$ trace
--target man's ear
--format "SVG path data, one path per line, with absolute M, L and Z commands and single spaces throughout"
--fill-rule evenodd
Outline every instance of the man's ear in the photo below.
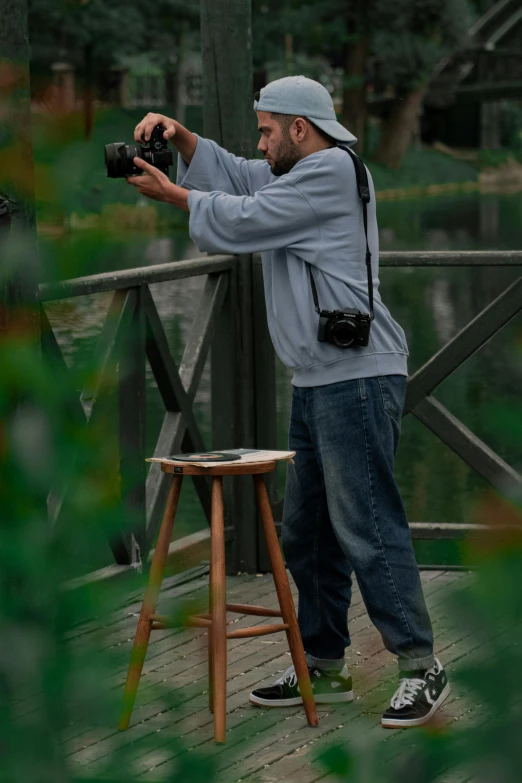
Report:
M 304 118 L 298 117 L 295 121 L 295 125 L 296 133 L 300 141 L 304 140 L 308 134 L 309 127 L 307 122 Z

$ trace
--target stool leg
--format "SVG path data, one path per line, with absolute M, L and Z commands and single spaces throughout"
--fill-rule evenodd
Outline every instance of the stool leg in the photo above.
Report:
M 209 691 L 209 711 L 214 714 L 214 698 L 213 675 L 213 651 L 212 628 L 210 625 L 208 631 L 208 669 Z M 210 563 L 209 572 L 209 610 L 212 617 L 212 592 L 211 588 L 212 580 L 212 568 Z
M 224 520 L 223 497 L 223 480 L 221 476 L 212 476 L 212 483 L 211 550 L 211 619 L 212 623 L 211 636 L 213 680 L 213 695 L 215 742 L 224 744 L 226 737 L 226 682 L 227 670 L 226 606 Z
M 124 693 L 122 710 L 118 726 L 121 731 L 128 728 L 145 658 L 151 631 L 151 622 L 150 618 L 155 612 L 161 586 L 180 494 L 183 476 L 176 474 L 173 478 L 150 569 L 148 584 L 141 610 L 131 657 Z
M 262 474 L 253 476 L 256 491 L 257 501 L 263 525 L 265 537 L 272 567 L 274 580 L 283 619 L 289 626 L 286 632 L 290 650 L 297 677 L 307 719 L 310 726 L 317 726 L 319 723 L 303 646 L 287 575 L 276 532 L 266 488 Z

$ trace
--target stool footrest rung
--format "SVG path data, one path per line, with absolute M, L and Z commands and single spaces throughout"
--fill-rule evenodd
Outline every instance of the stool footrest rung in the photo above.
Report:
M 290 626 L 286 623 L 277 623 L 279 624 L 255 626 L 247 628 L 237 629 L 226 634 L 227 639 L 240 638 L 246 638 L 265 635 L 287 630 Z
M 211 627 L 211 620 L 203 616 L 193 616 L 185 620 L 182 624 L 177 620 L 165 616 L 153 614 L 150 618 L 152 625 L 150 630 L 157 630 L 169 628 L 173 628 L 186 626 L 197 627 Z
M 282 617 L 281 611 L 254 605 L 232 604 L 227 603 L 225 608 L 229 611 L 249 615 L 273 617 Z

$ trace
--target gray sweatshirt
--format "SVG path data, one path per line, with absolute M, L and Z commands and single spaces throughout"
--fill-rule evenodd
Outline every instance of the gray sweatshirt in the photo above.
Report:
M 179 156 L 177 183 L 189 190 L 190 236 L 201 251 L 238 254 L 261 252 L 269 331 L 276 351 L 282 362 L 293 370 L 292 383 L 296 386 L 317 386 L 348 380 L 391 374 L 407 375 L 407 347 L 404 333 L 380 300 L 378 270 L 378 237 L 374 188 L 370 175 L 371 200 L 368 206 L 368 236 L 372 259 L 375 319 L 371 324 L 369 346 L 343 349 L 317 339 L 319 317 L 315 311 L 307 263 L 311 263 L 321 308 L 327 310 L 354 308 L 367 313 L 369 309 L 362 207 L 357 191 L 354 165 L 347 152 L 336 147 L 313 153 L 297 163 L 290 172 L 279 177 L 272 175 L 269 164 L 263 160 L 246 160 L 229 153 L 210 140 L 199 137 L 190 166 Z

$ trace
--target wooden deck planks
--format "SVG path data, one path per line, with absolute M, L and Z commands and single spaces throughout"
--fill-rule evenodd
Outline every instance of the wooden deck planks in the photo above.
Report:
M 264 662 L 266 654 L 264 651 L 261 651 L 260 655 L 262 663 Z M 258 681 L 260 676 L 259 673 L 254 673 L 254 682 L 251 684 L 254 684 L 256 680 Z M 244 669 L 247 668 L 244 662 L 240 667 Z M 208 714 L 206 715 L 206 719 L 210 724 L 210 720 Z M 287 665 L 287 660 L 284 660 L 283 667 Z M 235 673 L 229 669 L 229 674 L 232 675 Z M 200 735 L 200 742 L 201 740 L 201 733 Z M 150 729 L 153 730 L 151 725 Z M 246 683 L 247 686 L 250 683 Z M 243 686 L 244 688 L 245 682 Z M 229 709 L 230 711 L 230 704 Z M 130 736 L 129 739 L 130 741 Z
M 298 747 L 306 745 L 313 733 L 314 744 L 324 740 L 342 742 L 345 735 L 355 741 L 352 736 L 356 735 L 367 740 L 369 727 L 375 727 L 381 736 L 382 730 L 379 725 L 380 715 L 396 687 L 396 675 L 394 663 L 378 642 L 374 647 L 375 652 L 371 657 L 371 667 L 353 681 L 358 696 L 354 704 L 344 705 L 323 713 L 320 727 L 312 732 L 300 722 L 298 714 L 288 720 L 285 727 L 285 732 L 288 736 L 282 738 L 280 727 L 276 724 L 267 731 L 263 731 L 253 743 L 246 746 L 240 762 L 230 765 L 225 761 L 220 765 L 223 775 L 220 779 L 234 781 L 260 771 L 267 764 L 271 765 Z M 438 632 L 438 649 L 446 660 L 451 661 L 448 647 L 457 647 L 452 642 L 454 629 L 448 632 L 441 629 L 441 622 L 436 609 L 430 607 L 435 627 Z M 370 715 L 372 720 L 365 720 Z
M 350 614 L 352 645 L 347 660 L 353 674 L 357 699 L 351 704 L 335 706 L 319 705 L 320 727 L 308 728 L 302 708 L 280 710 L 259 709 L 248 703 L 249 690 L 278 675 L 291 663 L 285 637 L 230 640 L 228 647 L 227 745 L 217 747 L 212 740 L 212 718 L 207 709 L 206 633 L 204 629 L 172 630 L 154 633 L 148 653 L 131 727 L 128 731 L 119 733 L 112 727 L 71 727 L 64 738 L 73 766 L 82 777 L 98 774 L 117 749 L 126 748 L 130 779 L 167 780 L 177 759 L 191 748 L 201 749 L 216 761 L 219 782 L 297 780 L 301 783 L 314 783 L 324 778 L 324 770 L 311 761 L 319 751 L 347 736 L 355 743 L 358 737 L 384 739 L 383 734 L 396 735 L 402 732 L 383 732 L 379 725 L 379 717 L 396 685 L 395 664 L 366 615 L 359 591 L 355 589 Z M 452 664 L 472 651 L 474 642 L 448 617 L 445 602 L 448 594 L 455 586 L 466 587 L 473 578 L 466 573 L 428 571 L 423 573 L 423 584 L 436 635 L 437 651 L 444 663 Z M 93 623 L 76 634 L 72 643 L 119 647 L 118 666 L 107 682 L 108 688 L 122 688 L 141 601 L 135 596 L 109 626 L 101 630 Z M 276 598 L 271 576 L 258 577 L 241 575 L 227 580 L 227 599 L 276 607 Z M 206 595 L 206 576 L 201 576 L 192 583 L 170 587 L 166 583 L 161 600 L 163 605 L 175 598 L 184 597 L 188 599 Z M 455 690 L 442 712 L 447 722 L 464 719 L 472 710 L 463 693 Z M 252 617 L 231 615 L 235 628 L 252 625 Z M 182 736 L 185 748 L 173 747 L 173 738 Z M 170 697 L 176 692 L 175 708 Z
M 240 706 L 242 710 L 245 706 L 244 695 L 245 686 L 247 690 L 253 685 L 258 684 L 260 679 L 263 680 L 263 674 L 258 671 L 254 670 L 253 677 L 249 676 L 246 682 L 245 677 L 237 678 L 243 681 L 241 686 L 243 691 L 241 695 L 242 700 Z M 270 667 L 270 674 L 272 675 L 275 669 L 276 674 L 272 676 L 277 676 L 288 664 L 288 659 L 284 654 L 279 665 L 280 667 L 272 665 L 278 663 L 278 661 L 274 661 Z M 279 711 L 269 713 L 270 717 L 276 722 L 280 721 Z M 261 651 L 258 656 L 258 662 L 262 664 L 266 661 L 266 653 Z M 257 717 L 258 710 L 250 707 L 250 716 L 249 721 L 255 716 L 256 719 Z M 369 622 L 365 614 L 359 622 L 361 622 L 365 625 Z M 293 711 L 301 715 L 301 711 L 299 708 Z M 352 630 L 357 631 L 354 623 L 352 623 Z M 247 668 L 245 660 L 243 663 L 243 668 Z M 242 729 L 244 729 L 244 717 L 241 722 L 243 723 Z M 236 741 L 242 737 L 235 737 Z M 201 743 L 201 738 L 198 739 Z M 229 725 L 231 725 L 229 719 Z
M 232 689 L 239 690 L 240 696 L 239 706 L 243 707 L 245 703 L 245 689 L 257 684 L 264 675 L 258 671 L 259 665 L 267 664 L 267 659 L 274 657 L 263 648 L 263 643 L 255 645 L 257 640 L 252 640 L 250 650 L 257 648 L 255 652 L 241 659 L 239 676 L 233 679 L 237 667 L 229 665 L 229 685 L 228 692 L 230 697 Z M 284 652 L 279 664 L 274 660 L 275 665 L 271 667 L 270 673 L 283 671 L 288 664 L 287 652 Z M 206 741 L 207 737 L 200 732 L 193 738 L 197 745 Z M 211 716 L 203 712 L 205 724 L 211 725 Z M 195 701 L 193 707 L 197 710 L 201 710 L 201 705 Z M 203 674 L 204 687 L 206 688 L 206 670 Z M 186 720 L 182 725 L 182 731 L 186 729 Z M 282 650 L 286 650 L 283 636 Z M 228 710 L 231 711 L 231 703 L 229 697 Z M 152 732 L 154 730 L 151 725 L 148 731 Z M 179 685 L 179 678 L 174 682 Z M 364 623 L 369 622 L 365 616 Z M 202 725 L 200 719 L 197 725 Z M 361 607 L 360 611 L 361 615 L 363 611 Z M 253 676 L 249 676 L 249 670 Z M 248 679 L 245 682 L 245 674 Z M 246 651 L 250 649 L 245 647 Z

